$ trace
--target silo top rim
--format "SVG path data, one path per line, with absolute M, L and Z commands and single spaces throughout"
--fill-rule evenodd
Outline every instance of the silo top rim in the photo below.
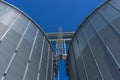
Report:
M 29 16 L 21 10 L 13 5 L 3 0 L 0 0 L 1 3 L 2 1 L 2 3 L 7 5 L 13 8 L 18 11 L 26 17 L 32 22 L 35 24 L 38 29 L 42 32 L 46 39 L 49 43 L 51 47 L 52 51 L 54 51 L 48 38 L 45 33 L 35 21 Z

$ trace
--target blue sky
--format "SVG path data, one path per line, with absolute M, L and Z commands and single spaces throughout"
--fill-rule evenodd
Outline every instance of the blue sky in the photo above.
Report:
M 76 30 L 84 19 L 89 15 L 87 14 L 91 14 L 89 13 L 94 10 L 97 6 L 101 4 L 104 0 L 5 0 L 8 2 L 14 5 L 22 10 L 36 21 L 41 27 L 45 32 L 57 32 L 58 27 L 61 26 L 63 27 L 63 31 L 69 32 L 73 31 L 77 31 Z M 59 70 L 63 69 L 64 70 L 60 72 L 61 76 L 60 80 L 67 80 L 66 76 L 64 72 L 65 72 L 65 69 L 63 67 Z M 59 62 L 63 65 L 65 63 Z
M 16 6 L 22 10 L 35 20 L 42 28 L 45 32 L 56 32 L 59 26 L 62 26 L 63 27 L 63 31 L 75 31 L 78 27 L 80 24 L 90 12 L 96 8 L 96 6 L 97 6 L 105 0 L 5 0 L 12 4 Z

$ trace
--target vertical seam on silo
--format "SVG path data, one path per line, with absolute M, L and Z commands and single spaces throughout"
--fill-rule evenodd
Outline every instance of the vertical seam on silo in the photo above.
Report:
M 1 14 L 0 15 L 0 16 L 10 8 L 11 7 L 8 7 L 4 10 L 3 10 Z
M 77 63 L 75 58 L 75 54 L 73 54 L 75 63 L 76 71 L 78 76 L 78 80 L 80 79 L 79 75 L 78 66 L 76 65 Z M 79 44 L 77 36 L 75 34 L 76 42 Z M 79 46 L 79 45 L 78 44 L 78 46 Z M 78 51 L 79 51 L 79 50 L 78 49 Z
M 41 62 L 43 54 L 43 52 L 45 41 L 45 37 L 44 35 L 43 41 L 41 53 L 40 58 L 38 70 L 37 80 L 39 80 L 40 70 L 41 66 Z
M 116 7 L 110 2 L 108 2 L 108 6 L 109 5 L 119 12 L 120 12 L 120 10 Z
M 120 35 L 120 33 L 117 28 L 115 28 L 114 24 L 113 24 L 109 21 L 110 20 L 106 18 L 108 17 L 105 17 L 103 13 L 99 10 L 98 9 L 98 14 L 100 14 L 106 21 L 113 29 L 114 31 L 115 29 L 115 31 L 118 35 L 119 37 Z
M 22 41 L 27 30 L 31 22 L 32 21 L 29 21 L 25 30 L 22 37 L 21 38 L 19 42 L 17 48 L 16 46 L 16 51 L 17 51 Z
M 52 77 L 53 77 L 53 55 L 52 55 L 52 59 L 51 59 L 51 80 L 52 80 Z M 53 54 L 53 53 L 52 53 Z
M 48 72 L 48 70 L 49 66 L 48 68 L 49 64 L 49 60 L 50 50 L 50 46 L 49 44 L 48 53 L 47 64 L 46 75 L 46 80 L 47 80 Z
M 120 69 L 120 65 L 117 60 L 114 56 L 109 48 L 102 38 L 96 30 L 97 29 L 93 26 L 95 26 L 93 22 L 89 19 L 90 22 L 98 36 L 102 42 L 104 46 L 111 56 L 116 64 L 118 68 L 119 69 Z
M 71 65 L 70 71 L 71 69 L 71 74 L 73 75 L 73 69 L 72 62 L 70 62 L 70 67 Z M 75 66 L 76 69 L 74 70 L 76 70 L 78 79 L 79 80 L 78 70 L 77 72 L 76 68 L 77 69 L 76 64 Z M 73 52 L 72 55 L 75 62 L 75 65 L 76 63 L 76 62 Z M 75 78 L 74 75 L 72 78 L 74 79 Z M 73 46 L 72 45 L 72 47 L 73 47 Z
M 28 59 L 27 66 L 26 64 L 25 72 L 24 72 L 22 80 L 25 80 L 27 73 L 30 63 L 30 62 L 33 52 L 35 45 L 38 35 L 39 29 L 37 29 L 36 33 L 32 46 L 29 58 Z
M 93 50 L 92 50 L 87 38 L 85 33 L 86 32 L 82 31 L 84 36 L 85 36 L 85 38 L 87 42 L 91 52 L 93 59 L 94 60 L 98 70 L 102 80 L 104 80 L 103 76 L 100 70 L 99 66 L 93 53 Z
M 85 62 L 84 62 L 82 54 L 81 53 L 81 58 L 83 63 L 85 74 L 87 80 L 90 80 L 88 78 L 88 74 L 86 68 Z
M 107 45 L 106 47 L 107 49 L 110 54 L 114 60 L 116 64 L 118 67 L 119 70 L 120 68 L 120 66 L 118 62 L 112 53 L 109 47 Z
M 17 20 L 20 16 L 22 14 L 18 14 L 16 18 L 9 27 L 0 39 L 1 42 L 3 39 L 12 27 Z
M 85 78 L 88 80 L 88 76 L 86 71 L 83 59 L 82 55 L 81 53 L 82 64 L 83 62 L 84 70 Z M 78 38 L 76 36 L 77 43 L 79 44 Z M 79 48 L 81 47 L 79 46 L 78 44 Z M 75 59 L 75 54 L 74 57 Z M 79 76 L 78 77 L 79 79 Z
M 29 26 L 30 22 L 31 21 L 29 21 L 27 26 L 19 42 L 14 53 L 13 54 L 13 55 L 10 60 L 10 62 L 9 62 L 7 67 L 3 75 L 8 73 L 8 71 L 15 57 L 17 53 L 17 51 L 21 43 L 26 32 Z M 2 76 L 1 80 L 4 80 L 5 78 L 5 76 Z

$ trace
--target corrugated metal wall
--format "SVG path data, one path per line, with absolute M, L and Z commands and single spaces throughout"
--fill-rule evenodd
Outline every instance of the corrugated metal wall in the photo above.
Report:
M 70 80 L 120 80 L 120 0 L 111 0 L 107 1 L 100 7 L 91 14 L 84 22 L 80 27 L 76 33 L 69 49 L 68 65 L 69 69 L 68 68 L 68 73 L 70 77 Z
M 7 3 L 0 1 L 0 80 L 54 80 L 52 79 L 53 61 L 52 63 L 53 55 L 53 51 L 47 39 L 44 34 L 41 30 L 30 18 L 25 15 L 20 11 L 13 7 Z

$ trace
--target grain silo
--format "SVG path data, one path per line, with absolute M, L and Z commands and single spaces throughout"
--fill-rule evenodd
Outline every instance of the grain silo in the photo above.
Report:
M 53 80 L 53 50 L 47 38 L 44 33 L 36 23 L 24 13 L 13 6 L 3 1 L 0 1 L 0 80 Z
M 120 0 L 109 0 L 107 1 L 106 1 L 91 14 L 86 19 L 80 26 L 75 34 L 69 49 L 67 68 L 68 74 L 70 78 L 70 80 L 120 80 Z

